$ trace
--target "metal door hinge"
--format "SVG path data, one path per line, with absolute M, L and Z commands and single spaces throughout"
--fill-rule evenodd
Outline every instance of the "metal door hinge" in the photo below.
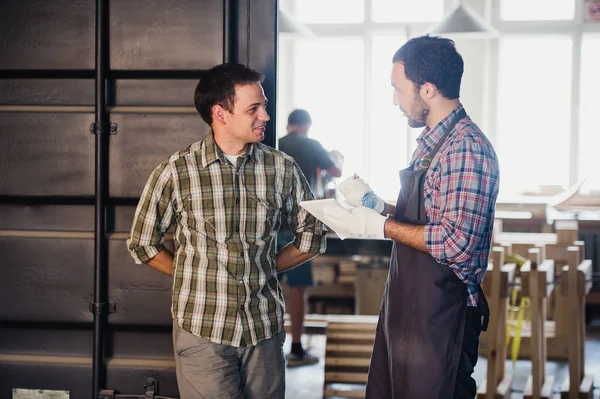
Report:
M 116 303 L 112 302 L 110 303 L 108 302 L 94 303 L 93 302 L 89 304 L 89 309 L 91 313 L 97 314 L 99 315 L 106 311 L 109 313 L 115 313 L 116 311 Z
M 109 123 L 109 134 L 112 135 L 116 135 L 117 133 L 117 129 L 118 127 L 116 123 Z M 98 134 L 99 132 L 99 126 L 97 123 L 93 123 L 91 124 L 90 125 L 90 134 Z

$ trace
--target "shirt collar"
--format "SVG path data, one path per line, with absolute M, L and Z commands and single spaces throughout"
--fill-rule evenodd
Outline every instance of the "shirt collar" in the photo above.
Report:
M 428 151 L 432 149 L 442 137 L 446 129 L 449 125 L 451 120 L 463 109 L 463 105 L 459 104 L 452 112 L 443 119 L 432 129 L 426 127 L 417 138 L 417 143 L 421 146 Z
M 225 164 L 227 163 L 223 152 L 216 142 L 214 138 L 214 133 L 212 129 L 209 132 L 202 145 L 201 154 L 202 152 L 202 164 L 203 168 L 205 168 L 214 162 L 218 160 Z M 260 158 L 259 151 L 256 144 L 252 143 L 249 147 L 248 151 L 240 156 L 250 159 L 254 162 L 257 162 Z

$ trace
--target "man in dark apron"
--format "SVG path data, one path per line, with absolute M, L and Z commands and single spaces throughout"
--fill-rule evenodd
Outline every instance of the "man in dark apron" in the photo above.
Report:
M 409 40 L 393 57 L 392 84 L 394 88 L 394 102 L 404 113 L 411 127 L 426 127 L 418 139 L 418 145 L 409 167 L 400 172 L 401 189 L 395 207 L 384 203 L 361 178 L 346 179 L 339 187 L 347 202 L 356 207 L 349 211 L 331 208 L 326 210 L 325 223 L 340 226 L 349 236 L 371 238 L 386 238 L 394 240 L 393 252 L 378 324 L 365 397 L 372 399 L 401 398 L 413 399 L 474 398 L 476 394 L 475 381 L 471 376 L 478 357 L 479 333 L 486 328 L 489 311 L 480 284 L 487 266 L 499 180 L 499 167 L 492 145 L 467 115 L 458 98 L 463 70 L 463 61 L 451 40 L 424 36 Z

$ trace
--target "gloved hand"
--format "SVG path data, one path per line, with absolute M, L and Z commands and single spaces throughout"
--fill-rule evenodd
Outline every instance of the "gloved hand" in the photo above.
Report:
M 385 234 L 384 229 L 387 218 L 368 208 L 361 206 L 346 210 L 338 206 L 327 206 L 323 208 L 324 215 L 323 222 L 327 225 L 331 226 L 334 230 L 339 229 L 346 235 L 350 237 L 363 238 L 385 238 Z
M 370 186 L 361 178 L 349 177 L 339 184 L 338 188 L 345 198 L 347 203 L 355 207 L 362 206 L 369 208 L 380 214 L 385 210 L 385 203 L 381 198 L 374 194 L 374 193 Z

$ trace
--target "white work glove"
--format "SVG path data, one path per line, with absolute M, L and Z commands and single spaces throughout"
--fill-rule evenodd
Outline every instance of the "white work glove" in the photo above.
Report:
M 323 222 L 335 230 L 339 230 L 347 236 L 353 238 L 385 238 L 385 234 L 384 229 L 387 218 L 368 208 L 361 206 L 346 210 L 338 206 L 331 205 L 323 208 L 324 215 Z
M 339 190 L 344 196 L 347 203 L 355 207 L 362 206 L 369 208 L 380 214 L 384 212 L 385 208 L 385 202 L 380 197 L 376 196 L 371 188 L 362 178 L 348 177 L 338 186 Z

